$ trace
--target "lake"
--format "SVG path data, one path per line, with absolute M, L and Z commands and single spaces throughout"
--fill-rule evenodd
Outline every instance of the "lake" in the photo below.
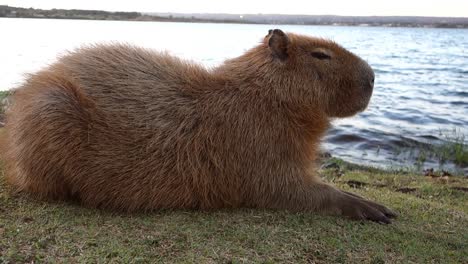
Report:
M 25 73 L 33 72 L 53 62 L 57 56 L 84 44 L 108 42 L 125 42 L 159 50 L 166 50 L 175 55 L 198 62 L 208 67 L 216 66 L 226 59 L 238 56 L 259 42 L 270 28 L 279 28 L 288 31 L 332 39 L 363 58 L 373 67 L 376 75 L 374 94 L 368 109 L 355 117 L 333 121 L 334 125 L 324 140 L 323 149 L 343 159 L 361 164 L 389 167 L 411 167 L 418 161 L 424 161 L 424 167 L 440 167 L 438 160 L 420 149 L 428 149 L 432 145 L 442 144 L 449 138 L 463 141 L 468 135 L 468 29 L 394 28 L 370 27 L 344 27 L 324 26 L 215 24 L 203 23 L 175 23 L 72 20 L 26 19 L 0 18 L 1 39 L 0 46 L 0 90 L 10 89 L 20 84 Z M 454 166 L 450 161 L 442 165 L 450 169 L 460 169 L 468 173 L 467 167 Z

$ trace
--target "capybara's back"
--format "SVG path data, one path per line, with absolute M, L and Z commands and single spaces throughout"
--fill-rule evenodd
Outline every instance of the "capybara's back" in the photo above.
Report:
M 7 181 L 17 190 L 45 199 L 73 199 L 87 206 L 127 211 L 169 208 L 192 208 L 209 209 L 225 207 L 253 207 L 319 211 L 385 222 L 394 214 L 382 206 L 336 189 L 320 181 L 313 171 L 313 163 L 320 138 L 328 126 L 330 117 L 350 116 L 366 108 L 372 92 L 373 72 L 364 61 L 332 42 L 273 30 L 256 48 L 211 70 L 166 54 L 127 45 L 101 45 L 82 48 L 62 57 L 53 65 L 31 76 L 13 94 L 13 103 L 7 114 L 5 156 Z
M 6 129 L 9 137 L 8 166 L 7 179 L 20 189 L 44 198 L 75 198 L 88 205 L 130 210 L 139 209 L 197 206 L 190 180 L 186 174 L 189 164 L 183 164 L 184 155 L 194 137 L 187 129 L 195 129 L 200 112 L 195 103 L 194 97 L 197 91 L 189 84 L 191 78 L 205 78 L 208 72 L 199 67 L 189 65 L 167 55 L 149 52 L 145 50 L 123 45 L 84 48 L 63 58 L 49 68 L 32 76 L 14 95 L 14 104 L 9 112 Z

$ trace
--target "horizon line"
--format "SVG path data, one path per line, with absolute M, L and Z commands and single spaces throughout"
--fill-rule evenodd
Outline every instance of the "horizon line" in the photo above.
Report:
M 65 8 L 37 8 L 31 7 L 13 6 L 5 4 L 0 6 L 4 6 L 16 8 L 32 9 L 47 10 L 77 10 L 94 11 L 117 12 L 125 12 L 130 13 L 135 12 L 143 14 L 159 13 L 160 14 L 201 14 L 224 15 L 269 15 L 292 16 L 323 16 L 346 17 L 408 17 L 431 18 L 453 18 L 468 19 L 468 16 L 437 16 L 415 15 L 348 15 L 326 14 L 292 14 L 270 13 L 240 13 L 218 12 L 181 12 L 159 11 L 127 11 L 117 10 L 95 9 L 87 9 L 71 8 L 73 9 Z

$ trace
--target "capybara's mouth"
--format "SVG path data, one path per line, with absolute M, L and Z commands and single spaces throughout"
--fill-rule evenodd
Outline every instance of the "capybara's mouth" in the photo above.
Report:
M 368 107 L 369 106 L 372 95 L 372 89 L 366 91 L 366 95 L 361 98 L 357 112 L 358 113 L 365 111 Z

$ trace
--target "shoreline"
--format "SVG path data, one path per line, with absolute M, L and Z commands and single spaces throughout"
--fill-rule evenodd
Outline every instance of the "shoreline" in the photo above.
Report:
M 435 17 L 413 16 L 348 16 L 326 15 L 292 15 L 270 14 L 250 14 L 196 13 L 166 13 L 132 12 L 111 12 L 98 10 L 60 9 L 51 9 L 51 10 L 28 8 L 14 7 L 6 5 L 0 5 L 0 17 L 9 18 L 59 19 L 91 20 L 108 21 L 132 21 L 155 22 L 209 23 L 247 24 L 260 25 L 279 25 L 344 26 L 379 27 L 428 28 L 447 28 L 464 29 L 468 28 L 468 17 Z
M 321 26 L 328 27 L 326 26 L 337 27 L 355 27 L 378 28 L 407 28 L 430 29 L 468 29 L 468 25 L 458 26 L 423 26 L 408 24 L 409 25 L 369 24 L 359 24 L 337 23 L 311 24 L 305 24 L 283 23 L 279 24 L 271 23 L 260 23 L 248 22 L 234 21 L 202 20 L 204 19 L 196 20 L 175 19 L 173 20 L 136 20 L 114 19 L 104 19 L 82 18 L 42 17 L 0 17 L 0 18 L 17 19 L 41 19 L 45 20 L 49 19 L 64 20 L 72 20 L 95 21 L 111 21 L 134 22 L 144 22 L 175 23 L 179 23 L 222 24 L 256 25 L 286 26 Z

